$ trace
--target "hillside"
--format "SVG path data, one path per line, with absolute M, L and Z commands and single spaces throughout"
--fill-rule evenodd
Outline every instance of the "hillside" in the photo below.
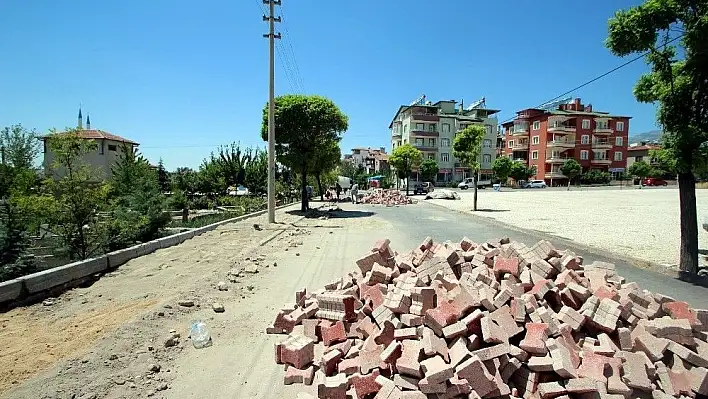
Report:
M 653 130 L 646 132 L 637 134 L 633 134 L 629 136 L 629 142 L 634 143 L 644 141 L 650 141 L 659 140 L 662 132 L 661 130 Z

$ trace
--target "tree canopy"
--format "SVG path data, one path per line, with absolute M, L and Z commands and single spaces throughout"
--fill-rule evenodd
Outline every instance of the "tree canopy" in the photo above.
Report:
M 650 164 L 643 160 L 640 160 L 635 162 L 629 167 L 627 171 L 630 175 L 643 179 L 649 176 L 653 173 L 653 169 Z
M 395 148 L 392 152 L 389 158 L 389 163 L 396 171 L 398 179 L 406 179 L 406 193 L 408 196 L 409 188 L 408 180 L 412 172 L 412 169 L 420 164 L 423 156 L 421 152 L 410 144 L 404 144 Z
M 482 143 L 486 133 L 485 128 L 480 125 L 472 124 L 465 128 L 455 136 L 453 143 L 453 152 L 456 158 L 458 158 L 462 164 L 469 167 L 473 177 L 474 183 L 473 210 L 477 211 L 477 199 L 478 195 L 477 180 L 478 172 L 480 168 L 480 164 L 479 160 L 481 152 Z
M 421 162 L 420 167 L 420 173 L 423 180 L 430 182 L 434 181 L 436 177 L 439 172 L 439 169 L 437 161 L 433 159 L 426 159 Z
M 276 98 L 274 103 L 275 113 L 275 147 L 277 161 L 286 166 L 291 168 L 301 176 L 301 187 L 302 211 L 307 210 L 309 206 L 306 188 L 308 171 L 313 160 L 325 149 L 333 143 L 337 143 L 341 140 L 341 136 L 348 128 L 348 119 L 331 100 L 320 96 L 292 95 L 285 95 Z M 268 103 L 263 110 L 261 137 L 265 142 L 268 138 Z
M 40 152 L 40 143 L 34 130 L 30 131 L 25 128 L 20 124 L 4 127 L 0 133 L 0 148 L 2 152 L 3 161 L 16 168 L 20 168 L 29 169 L 33 167 L 35 159 Z
M 573 158 L 571 158 L 566 160 L 563 164 L 560 169 L 562 174 L 568 178 L 568 191 L 573 179 L 580 175 L 582 171 L 582 166 Z
M 508 179 L 510 175 L 512 166 L 513 166 L 513 161 L 509 158 L 505 156 L 500 157 L 496 158 L 492 166 L 492 170 L 501 183 L 505 183 Z

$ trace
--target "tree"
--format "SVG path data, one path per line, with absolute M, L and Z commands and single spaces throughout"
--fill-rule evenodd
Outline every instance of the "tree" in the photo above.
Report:
M 251 193 L 258 194 L 267 193 L 268 165 L 268 159 L 267 152 L 256 148 L 253 155 L 249 157 L 250 161 L 245 165 L 244 183 Z
M 581 165 L 574 159 L 572 158 L 566 160 L 563 164 L 560 169 L 562 174 L 567 177 L 568 183 L 567 190 L 569 191 L 573 179 L 582 173 L 582 169 Z
M 618 56 L 648 53 L 647 58 L 651 71 L 641 76 L 634 88 L 634 94 L 639 102 L 658 104 L 657 120 L 663 129 L 662 146 L 670 158 L 675 161 L 679 187 L 680 225 L 680 251 L 679 267 L 683 277 L 698 274 L 698 225 L 696 207 L 695 178 L 693 171 L 695 163 L 701 159 L 701 149 L 708 140 L 708 58 L 706 54 L 706 38 L 708 34 L 708 2 L 704 0 L 681 0 L 663 1 L 649 0 L 641 5 L 617 12 L 609 22 L 609 34 L 606 44 L 612 53 Z M 679 52 L 673 43 L 679 40 Z
M 473 176 L 474 188 L 473 210 L 477 211 L 478 190 L 477 185 L 478 174 L 480 166 L 479 159 L 481 151 L 482 142 L 486 133 L 485 127 L 478 125 L 469 125 L 455 136 L 453 143 L 453 150 L 455 157 L 459 159 L 461 163 L 468 166 Z
M 310 165 L 310 172 L 315 178 L 322 201 L 324 199 L 324 192 L 322 188 L 322 183 L 321 179 L 322 175 L 334 170 L 340 162 L 341 156 L 341 151 L 337 142 L 331 142 L 328 146 L 322 149 L 315 158 L 312 159 L 312 163 Z
M 500 184 L 504 184 L 508 179 L 510 175 L 512 166 L 513 166 L 513 162 L 509 157 L 503 156 L 495 159 L 495 160 L 492 166 L 492 169 L 494 173 L 500 181 Z
M 4 127 L 0 134 L 0 148 L 2 151 L 2 161 L 16 168 L 32 169 L 35 159 L 40 152 L 40 143 L 34 130 L 30 131 L 25 128 L 20 124 Z
M 338 171 L 339 175 L 347 177 L 354 179 L 355 175 L 357 174 L 358 168 L 351 160 L 345 160 L 340 160 Z
M 528 167 L 525 163 L 518 161 L 513 161 L 510 171 L 510 175 L 517 183 L 521 181 L 528 180 L 531 176 L 535 175 L 535 167 Z
M 0 282 L 29 274 L 38 271 L 38 266 L 32 257 L 28 256 L 27 249 L 29 245 L 29 240 L 26 233 L 26 226 L 21 217 L 21 213 L 17 207 L 9 201 L 5 200 L 0 200 Z
M 406 195 L 409 195 L 409 178 L 412 172 L 412 169 L 420 164 L 422 159 L 422 152 L 409 144 L 403 144 L 393 150 L 389 158 L 389 163 L 396 171 L 398 179 L 406 179 Z
M 432 182 L 438 174 L 439 170 L 438 164 L 436 160 L 432 159 L 426 159 L 421 162 L 420 167 L 420 172 L 421 176 L 424 181 Z
M 170 190 L 170 178 L 169 174 L 165 168 L 162 157 L 160 158 L 158 164 L 157 174 L 158 182 L 161 192 L 164 193 Z
M 634 162 L 628 169 L 627 172 L 631 175 L 640 179 L 640 186 L 642 181 L 642 180 L 654 173 L 651 165 L 643 160 Z
M 45 185 L 55 198 L 57 211 L 51 215 L 51 225 L 61 238 L 67 249 L 71 260 L 80 259 L 86 259 L 102 251 L 105 247 L 106 228 L 99 220 L 98 212 L 106 210 L 109 191 L 109 185 L 97 182 L 101 179 L 93 173 L 92 169 L 81 160 L 82 156 L 90 151 L 95 150 L 96 146 L 95 142 L 79 137 L 77 129 L 68 129 L 66 133 L 57 133 L 53 129 L 47 139 L 47 143 L 56 158 L 50 167 L 55 175 L 47 179 Z M 56 174 L 60 169 L 63 173 L 62 178 Z
M 331 100 L 320 96 L 286 95 L 275 98 L 275 145 L 277 161 L 291 168 L 301 176 L 301 210 L 305 211 L 309 209 L 307 190 L 307 176 L 310 164 L 314 158 L 318 157 L 321 151 L 332 144 L 340 142 L 342 133 L 348 129 L 348 119 Z M 261 132 L 261 137 L 266 142 L 268 138 L 268 103 L 263 110 L 263 118 Z

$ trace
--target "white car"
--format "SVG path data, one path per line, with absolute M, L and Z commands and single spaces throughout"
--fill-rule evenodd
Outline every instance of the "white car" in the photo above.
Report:
M 544 180 L 531 180 L 523 187 L 528 188 L 546 188 L 547 186 Z

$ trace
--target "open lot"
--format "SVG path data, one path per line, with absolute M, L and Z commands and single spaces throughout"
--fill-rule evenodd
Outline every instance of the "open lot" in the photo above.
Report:
M 529 229 L 572 240 L 588 246 L 676 268 L 678 261 L 679 239 L 679 198 L 677 189 L 645 188 L 641 190 L 634 188 L 619 189 L 587 190 L 572 189 L 568 191 L 555 189 L 504 190 L 500 192 L 489 190 L 479 190 L 478 206 L 480 210 L 476 214 L 524 229 Z M 471 212 L 473 196 L 472 190 L 459 193 L 461 197 L 460 201 L 430 200 L 430 202 L 460 211 Z M 697 205 L 699 224 L 708 212 L 708 191 L 697 190 Z M 699 228 L 699 249 L 708 249 L 708 233 Z

